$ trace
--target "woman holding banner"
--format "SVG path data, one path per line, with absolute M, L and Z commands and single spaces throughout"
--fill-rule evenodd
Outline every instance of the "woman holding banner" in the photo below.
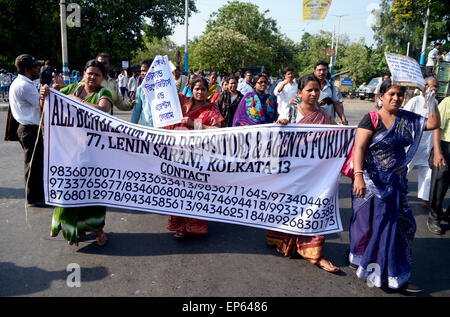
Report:
M 179 94 L 180 103 L 183 115 L 181 123 L 165 127 L 165 129 L 185 129 L 189 130 L 198 129 L 219 128 L 223 126 L 224 119 L 221 114 L 216 104 L 207 101 L 208 83 L 203 77 L 195 77 L 190 84 L 190 90 L 192 91 L 193 97 L 187 97 L 181 94 Z M 207 234 L 208 232 L 207 224 L 205 220 L 196 219 L 176 216 L 169 216 L 167 228 L 170 231 L 174 231 L 177 238 L 184 238 L 188 234 Z
M 276 122 L 285 125 L 289 123 L 306 124 L 336 124 L 334 120 L 325 111 L 318 107 L 318 101 L 320 94 L 320 80 L 312 74 L 301 77 L 298 83 L 298 89 L 297 96 L 290 101 L 288 107 L 288 118 L 280 119 Z M 266 237 L 266 243 L 270 246 L 275 246 L 278 253 L 288 257 L 296 252 L 311 263 L 326 271 L 333 273 L 337 272 L 341 270 L 323 257 L 323 251 L 325 240 L 325 235 L 307 236 L 290 234 L 269 230 L 268 229 Z
M 417 114 L 400 109 L 404 97 L 405 87 L 394 86 L 389 78 L 381 83 L 380 92 L 382 108 L 375 113 L 378 117 L 378 122 L 372 120 L 369 113 L 361 120 L 356 133 L 354 147 L 354 178 L 352 203 L 353 211 L 350 227 L 350 252 L 349 256 L 350 266 L 357 269 L 356 274 L 360 279 L 366 279 L 372 285 L 380 287 L 384 284 L 393 289 L 398 289 L 410 292 L 420 292 L 419 288 L 408 283 L 411 273 L 411 252 L 409 244 L 414 237 L 416 226 L 412 212 L 407 202 L 407 165 L 413 157 L 418 147 L 424 131 L 439 128 L 440 124 L 439 112 L 435 104 L 433 95 L 426 101 L 429 111 L 428 119 Z
M 264 75 L 259 74 L 255 79 L 255 84 L 254 91 L 245 94 L 238 106 L 235 113 L 232 126 L 242 126 L 260 124 L 272 123 L 275 121 L 277 113 L 277 103 L 273 96 L 265 92 L 269 84 L 269 79 Z
M 70 245 L 74 244 L 78 246 L 79 238 L 84 237 L 87 231 L 94 232 L 97 244 L 101 246 L 107 243 L 107 238 L 106 233 L 102 230 L 105 224 L 106 206 L 89 206 L 87 207 L 55 207 L 52 220 L 51 231 L 51 236 L 56 237 L 61 229 L 64 237 Z M 103 64 L 95 60 L 89 60 L 85 67 L 83 81 L 78 84 L 71 84 L 61 89 L 60 92 L 67 95 L 73 99 L 108 113 L 112 105 L 112 92 L 100 85 L 107 74 Z M 41 101 L 49 94 L 49 86 L 41 87 L 40 94 Z

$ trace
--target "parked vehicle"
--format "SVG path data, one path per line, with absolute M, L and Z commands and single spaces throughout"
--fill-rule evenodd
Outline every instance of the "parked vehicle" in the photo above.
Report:
M 372 78 L 372 79 L 367 85 L 363 87 L 358 89 L 358 95 L 361 100 L 367 99 L 371 99 L 374 100 L 374 93 L 377 86 L 382 79 L 382 77 L 374 77 L 376 78 Z

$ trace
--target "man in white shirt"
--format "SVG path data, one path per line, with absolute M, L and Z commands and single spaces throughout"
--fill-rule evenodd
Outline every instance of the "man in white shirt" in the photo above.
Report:
M 28 206 L 41 207 L 46 207 L 44 200 L 43 175 L 43 146 L 42 133 L 38 133 L 40 124 L 41 110 L 39 107 L 39 93 L 33 81 L 39 79 L 41 65 L 33 56 L 26 54 L 22 54 L 16 58 L 15 63 L 19 75 L 12 83 L 10 89 L 10 102 L 11 112 L 14 118 L 19 124 L 17 131 L 20 143 L 24 151 L 24 165 L 26 196 Z
M 122 70 L 121 74 L 119 74 L 118 79 L 118 85 L 123 98 L 127 95 L 128 87 L 128 78 L 126 70 Z
M 426 66 L 426 76 L 433 76 L 433 70 L 436 63 L 436 60 L 439 59 L 439 54 L 441 46 L 441 44 L 440 43 L 436 43 L 433 49 L 429 52 L 427 61 Z
M 244 97 L 247 93 L 252 92 L 253 92 L 253 87 L 251 84 L 253 76 L 254 75 L 250 72 L 252 71 L 247 71 L 244 76 L 244 80 L 241 81 L 238 85 L 238 86 L 237 90 L 241 92 Z
M 277 98 L 279 118 L 289 118 L 289 108 L 288 110 L 289 101 L 297 95 L 298 85 L 294 78 L 294 69 L 289 66 L 284 69 L 284 81 L 278 83 L 274 90 L 274 94 Z
M 335 117 L 335 111 L 338 115 L 339 119 L 339 124 L 348 125 L 344 112 L 343 108 L 343 104 L 339 101 L 335 87 L 327 80 L 328 72 L 329 67 L 327 62 L 323 61 L 317 61 L 314 66 L 314 74 L 319 80 L 321 84 L 321 93 L 319 99 L 319 104 L 321 108 L 325 111 L 334 119 Z
M 380 89 L 382 82 L 390 78 L 390 76 L 386 74 L 384 75 L 383 75 L 381 79 L 377 85 L 374 91 L 374 94 L 375 108 L 378 110 L 382 108 L 382 102 L 379 96 L 380 90 Z
M 423 200 L 426 205 L 429 201 L 431 179 L 432 171 L 428 162 L 433 145 L 432 137 L 433 135 L 433 131 L 424 131 L 418 148 L 414 157 L 408 165 L 408 175 L 414 166 L 418 166 L 418 198 Z M 428 118 L 428 110 L 425 106 L 425 101 L 424 92 L 420 95 L 412 98 L 408 102 L 403 109 L 416 113 L 424 117 Z M 425 90 L 429 89 L 437 93 L 438 89 L 438 81 L 433 77 L 429 77 L 425 79 Z M 436 105 L 439 103 L 435 100 Z
M 129 96 L 132 102 L 135 98 L 136 91 L 137 85 L 137 81 L 135 77 L 136 76 L 135 73 L 132 73 L 131 76 L 128 81 L 128 90 Z

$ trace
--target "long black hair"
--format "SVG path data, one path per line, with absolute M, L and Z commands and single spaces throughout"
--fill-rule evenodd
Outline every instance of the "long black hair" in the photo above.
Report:
M 207 90 L 209 89 L 209 85 L 207 80 L 203 77 L 200 76 L 193 79 L 190 85 L 190 88 L 192 92 L 195 86 L 198 82 L 202 82 L 206 89 Z
M 89 60 L 86 64 L 84 70 L 85 71 L 90 67 L 95 67 L 99 68 L 103 76 L 104 77 L 108 76 L 105 68 L 103 64 L 103 63 L 96 61 L 98 60 L 93 59 L 91 60 Z
M 383 94 L 387 92 L 388 91 L 393 87 L 392 81 L 389 77 L 389 79 L 383 81 L 380 87 L 379 92 L 381 94 Z M 402 91 L 403 96 L 405 94 L 406 88 L 405 86 L 400 86 Z
M 302 91 L 307 84 L 311 81 L 316 81 L 320 88 L 320 80 L 313 74 L 306 74 L 308 75 L 303 75 L 298 81 L 298 90 Z

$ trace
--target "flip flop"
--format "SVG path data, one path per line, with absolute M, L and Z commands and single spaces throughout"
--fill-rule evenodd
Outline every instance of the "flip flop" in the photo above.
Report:
M 335 273 L 341 270 L 340 269 L 340 268 L 333 265 L 332 262 L 331 262 L 327 260 L 324 260 L 328 262 L 328 265 L 326 266 L 322 264 L 320 264 L 320 259 L 318 262 L 314 263 L 313 264 L 322 269 L 326 271 L 331 273 Z
M 174 236 L 175 237 L 181 239 L 186 237 L 186 231 L 184 230 L 177 230 Z

